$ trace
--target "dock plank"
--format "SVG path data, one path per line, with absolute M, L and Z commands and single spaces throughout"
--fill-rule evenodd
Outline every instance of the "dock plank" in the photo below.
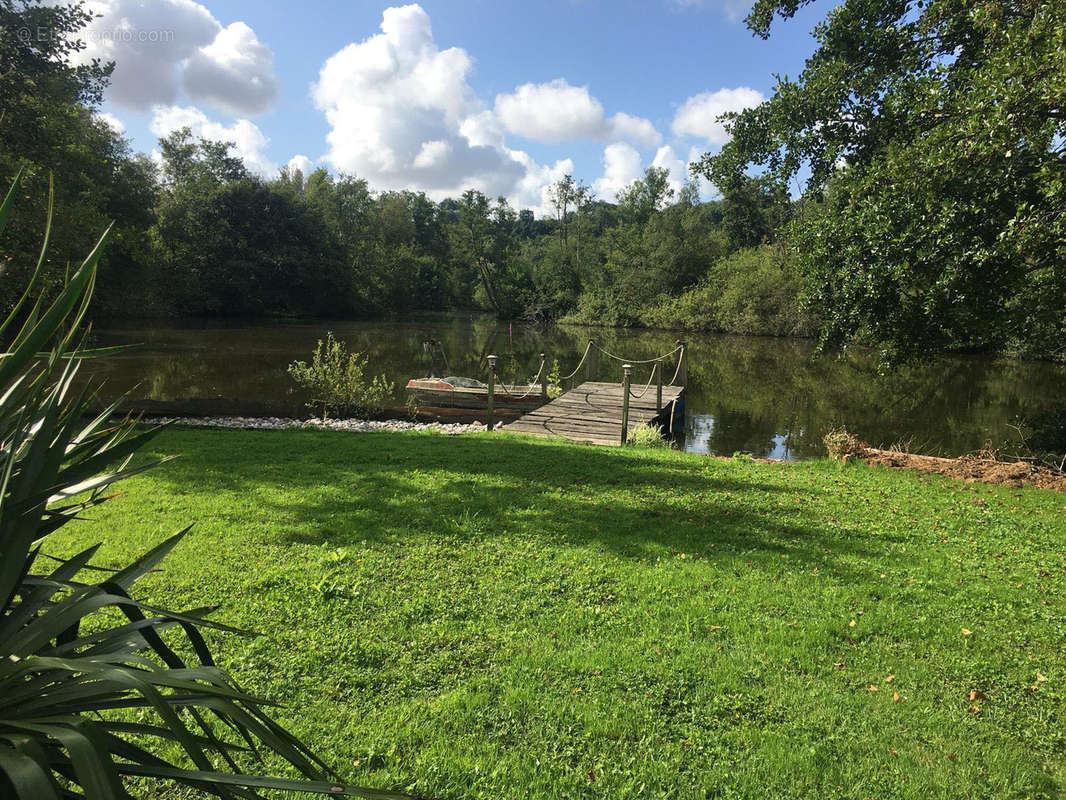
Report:
M 621 445 L 621 433 L 623 386 L 615 383 L 585 382 L 544 405 L 520 417 L 503 428 L 507 431 L 564 438 L 573 441 L 612 446 Z M 660 413 L 656 406 L 656 393 L 654 385 L 639 397 L 631 396 L 645 391 L 643 386 L 631 390 L 628 425 L 629 431 L 644 422 L 654 422 Z M 662 399 L 663 405 L 660 422 L 666 422 L 671 403 L 680 399 L 684 391 L 683 386 L 663 386 Z

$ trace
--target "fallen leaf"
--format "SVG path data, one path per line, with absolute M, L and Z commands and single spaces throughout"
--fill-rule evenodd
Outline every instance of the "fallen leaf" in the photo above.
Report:
M 889 683 L 893 682 L 894 678 L 894 674 L 889 674 L 885 679 L 885 683 Z
M 891 749 L 890 752 L 892 756 L 897 756 L 899 755 L 899 751 L 895 749 Z
M 1036 676 L 1036 678 L 1038 683 L 1042 682 L 1046 682 L 1048 680 L 1047 677 L 1038 672 Z
M 849 623 L 849 627 L 855 627 L 857 624 L 856 620 L 852 619 Z
M 967 636 L 972 635 L 973 631 L 966 628 L 962 628 L 961 631 L 964 636 Z
M 843 662 L 834 662 L 833 665 L 836 669 L 844 669 L 845 667 L 845 663 Z
M 969 697 L 971 701 L 986 700 L 987 698 L 985 694 L 978 690 L 971 690 Z
M 873 692 L 877 692 L 878 691 L 878 687 L 874 684 L 870 684 L 869 687 L 869 691 Z
M 899 693 L 895 692 L 893 695 L 893 702 L 898 703 L 900 702 L 901 698 Z
M 981 709 L 978 705 L 973 705 L 970 710 L 974 714 L 979 714 L 981 713 Z

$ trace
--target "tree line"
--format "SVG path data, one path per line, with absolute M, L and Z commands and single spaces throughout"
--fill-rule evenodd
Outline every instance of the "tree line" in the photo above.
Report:
M 24 277 L 35 265 L 50 176 L 54 176 L 55 225 L 44 277 L 54 288 L 110 219 L 117 229 L 101 269 L 96 314 L 167 316 L 376 316 L 426 310 L 481 309 L 509 319 L 819 337 L 827 348 L 856 343 L 878 346 L 888 362 L 941 349 L 1017 352 L 1058 359 L 1066 355 L 1066 192 L 1064 20 L 1062 4 L 990 0 L 974 4 L 849 0 L 815 31 L 818 47 L 797 81 L 782 78 L 768 102 L 728 119 L 731 143 L 692 166 L 718 188 L 717 198 L 704 203 L 692 182 L 674 192 L 664 170 L 652 167 L 610 202 L 568 175 L 550 188 L 550 214 L 542 218 L 474 190 L 437 202 L 416 191 L 379 191 L 357 176 L 286 170 L 270 181 L 251 174 L 227 143 L 198 139 L 185 129 L 160 140 L 157 159 L 138 154 L 95 113 L 113 66 L 70 64 L 88 14 L 80 7 L 0 0 L 0 178 L 25 167 L 21 219 L 3 254 L 6 273 Z M 767 36 L 774 16 L 790 17 L 803 2 L 759 0 L 747 22 L 757 35 Z M 66 33 L 24 42 L 8 32 L 30 27 Z M 9 308 L 22 281 L 9 280 L 0 289 L 0 303 Z M 811 175 L 798 198 L 790 190 L 802 168 Z

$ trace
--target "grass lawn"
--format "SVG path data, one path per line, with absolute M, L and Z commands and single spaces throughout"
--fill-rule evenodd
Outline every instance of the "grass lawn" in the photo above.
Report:
M 286 704 L 277 714 L 352 782 L 443 798 L 633 798 L 637 797 L 996 798 L 1062 797 L 1066 789 L 1066 495 L 949 482 L 945 479 L 825 462 L 781 466 L 668 452 L 596 448 L 494 434 L 448 438 L 439 435 L 173 430 L 157 438 L 151 450 L 184 457 L 125 484 L 128 493 L 53 537 L 52 553 L 103 540 L 102 563 L 123 564 L 192 520 L 197 526 L 158 572 L 140 584 L 139 595 L 176 608 L 218 603 L 220 620 L 263 632 L 259 638 L 214 637 L 222 663 L 246 686 Z

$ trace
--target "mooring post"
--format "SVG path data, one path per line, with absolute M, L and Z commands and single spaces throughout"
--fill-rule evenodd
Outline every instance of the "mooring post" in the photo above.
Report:
M 687 360 L 686 345 L 685 341 L 680 339 L 675 342 L 676 346 L 680 347 L 679 357 L 678 378 L 679 384 L 683 387 L 687 387 Z
M 489 368 L 487 405 L 486 422 L 487 430 L 491 432 L 493 428 L 494 398 L 496 365 L 497 355 L 488 355 Z
M 547 403 L 548 397 L 548 376 L 546 364 L 546 353 L 540 353 L 541 364 L 540 368 L 541 390 L 541 398 L 542 404 Z
M 656 399 L 657 416 L 661 414 L 662 408 L 662 390 L 663 386 L 662 365 L 662 361 L 656 361 L 654 367 L 656 375 L 657 386 Z
M 628 434 L 629 400 L 632 366 L 627 363 L 623 365 L 623 382 L 622 417 L 621 444 L 626 445 Z

